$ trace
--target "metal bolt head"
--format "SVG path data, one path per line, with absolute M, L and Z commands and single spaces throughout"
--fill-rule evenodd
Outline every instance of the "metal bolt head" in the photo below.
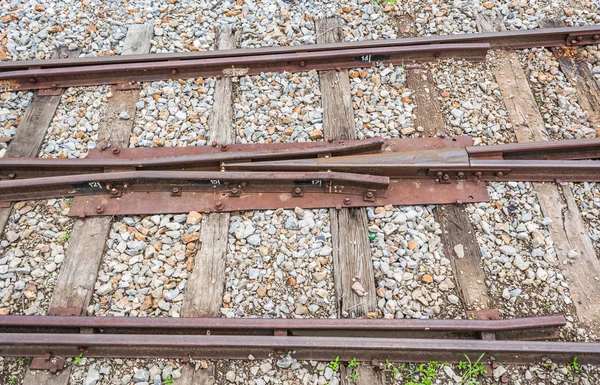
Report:
M 113 195 L 117 195 L 118 194 L 118 190 L 116 188 L 112 188 L 111 190 L 111 194 Z
M 600 35 L 596 34 L 597 35 L 593 35 L 593 40 L 599 40 L 600 39 Z
M 577 44 L 577 40 L 576 39 L 572 39 L 574 40 L 571 40 L 572 45 L 573 44 Z
M 374 197 L 374 193 L 372 191 L 368 191 L 366 194 L 367 199 L 368 198 L 372 198 Z
M 116 155 L 120 154 L 121 151 L 120 148 L 114 148 L 112 151 L 113 154 Z
M 213 146 L 211 147 L 217 147 L 218 145 L 219 144 L 215 141 L 212 141 L 211 145 Z
M 302 59 L 299 63 L 301 67 L 304 67 L 305 65 L 305 61 L 303 60 Z
M 436 174 L 437 177 L 440 178 L 444 175 L 443 174 L 441 171 L 438 171 Z
M 219 211 L 223 210 L 224 206 L 223 203 L 219 202 L 220 203 L 217 203 L 215 207 L 217 211 Z
M 100 214 L 104 212 L 105 210 L 104 206 L 100 205 L 96 206 L 96 210 L 95 208 L 96 213 Z
M 444 173 L 442 179 L 447 180 L 451 179 L 450 178 L 449 174 L 445 173 L 445 175 Z
M 221 151 L 223 151 L 224 152 L 229 150 L 229 146 L 227 145 L 221 145 Z
M 482 172 L 476 172 L 475 175 L 477 179 L 481 179 L 482 177 Z
M 464 172 L 458 172 L 458 174 L 457 174 L 460 179 L 463 179 L 465 176 Z
M 177 194 L 181 191 L 180 190 L 178 187 L 173 187 L 172 189 L 172 193 Z
M 504 175 L 503 172 L 500 171 L 496 173 L 497 178 L 498 177 L 502 177 Z
M 233 187 L 231 190 L 231 193 L 236 194 L 240 191 L 239 190 L 237 187 Z
M 576 39 L 578 41 L 583 41 L 584 37 L 583 39 L 583 36 L 577 36 Z
M 178 70 L 176 69 L 172 69 L 171 72 L 172 75 L 176 75 L 178 72 Z
M 298 194 L 302 193 L 302 189 L 299 187 L 295 187 L 294 189 L 294 193 L 297 194 Z
M 332 137 L 328 137 L 327 140 L 330 144 L 331 143 L 334 141 Z
M 345 197 L 347 198 L 344 198 L 344 204 L 346 205 L 350 205 L 351 203 L 351 199 L 349 197 Z

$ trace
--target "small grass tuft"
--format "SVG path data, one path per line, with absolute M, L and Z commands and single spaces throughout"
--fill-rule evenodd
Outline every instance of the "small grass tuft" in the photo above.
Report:
M 329 362 L 329 368 L 330 368 L 335 372 L 339 372 L 340 358 L 338 355 L 335 360 Z
M 350 376 L 351 381 L 356 382 L 357 382 L 358 376 L 359 375 L 358 370 L 359 363 L 356 358 L 357 357 L 353 357 L 353 358 L 348 364 L 348 368 L 351 369 L 352 369 L 352 373 Z
M 82 361 L 83 357 L 83 352 L 78 355 L 78 356 L 73 359 L 73 364 L 76 365 L 77 365 Z
M 480 375 L 487 374 L 487 371 L 481 363 L 481 361 L 485 355 L 485 353 L 482 353 L 475 362 L 472 362 L 469 357 L 465 354 L 467 361 L 460 361 L 458 365 L 459 369 L 464 370 L 461 380 L 461 384 L 468 385 L 476 385 L 480 383 L 475 379 Z

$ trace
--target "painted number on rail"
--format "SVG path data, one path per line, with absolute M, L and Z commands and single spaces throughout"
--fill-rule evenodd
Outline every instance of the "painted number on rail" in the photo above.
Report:
M 102 184 L 99 182 L 89 182 L 89 186 L 93 188 L 103 188 Z
M 361 61 L 364 62 L 371 62 L 372 58 L 372 55 L 363 55 L 365 56 L 361 56 Z
M 220 185 L 220 180 L 210 180 L 210 183 L 214 185 Z
M 311 181 L 312 185 L 318 186 L 322 186 L 322 180 L 313 180 Z

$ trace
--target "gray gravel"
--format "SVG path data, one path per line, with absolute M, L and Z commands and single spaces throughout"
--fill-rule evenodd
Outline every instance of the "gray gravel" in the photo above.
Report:
M 447 121 L 448 134 L 457 135 L 469 135 L 473 137 L 474 145 L 489 144 L 498 144 L 516 142 L 513 127 L 508 118 L 508 114 L 495 80 L 493 67 L 494 57 L 488 54 L 489 63 L 471 63 L 451 60 L 440 62 L 434 69 L 434 80 L 437 86 L 441 109 Z
M 406 72 L 404 67 L 391 65 L 374 68 L 353 70 L 349 72 L 355 121 L 358 132 L 358 139 L 369 138 L 380 136 L 389 139 L 404 137 L 421 137 L 423 129 L 415 126 L 415 110 L 416 106 L 413 96 L 413 90 L 406 89 Z
M 559 63 L 549 49 L 532 49 L 522 51 L 520 58 L 541 113 L 544 119 L 546 132 L 550 139 L 555 140 L 568 139 L 591 138 L 596 137 L 596 131 L 591 126 L 586 113 L 579 105 L 577 99 L 576 86 L 560 69 Z
M 8 31 L 5 42 L 0 41 L 5 47 L 0 48 L 0 60 L 49 59 L 56 47 L 68 47 L 69 51 L 83 47 L 83 55 L 112 54 L 119 54 L 128 29 L 122 22 L 123 16 L 127 16 L 120 3 L 112 2 L 107 3 L 99 0 L 91 0 L 84 3 L 77 0 L 66 0 L 58 2 L 49 0 L 32 1 L 16 0 L 4 1 L 0 2 L 0 31 Z
M 383 4 L 375 1 L 353 0 L 341 2 L 338 9 L 340 21 L 342 22 L 342 30 L 345 41 L 371 40 L 382 39 L 390 39 L 398 37 L 393 16 L 398 10 L 399 6 L 392 3 Z
M 69 209 L 69 204 L 67 200 L 60 200 L 53 199 L 45 201 L 25 201 L 15 203 L 4 232 L 0 241 L 0 314 L 46 315 L 47 311 L 68 243 L 73 223 L 72 219 L 66 216 Z
M 487 285 L 494 302 L 494 307 L 498 307 L 507 317 L 532 316 L 550 313 L 561 313 L 572 314 L 572 303 L 569 293 L 568 282 L 561 272 L 560 265 L 555 253 L 553 242 L 547 227 L 552 221 L 543 217 L 536 195 L 530 183 L 516 182 L 488 183 L 490 203 L 481 203 L 465 206 L 475 228 L 482 253 Z
M 223 12 L 222 21 L 240 24 L 241 32 L 241 47 L 281 46 L 311 44 L 316 43 L 316 33 L 314 19 L 330 16 L 334 14 L 336 3 L 327 1 L 315 0 L 304 2 L 294 2 L 282 0 L 271 0 L 241 1 L 225 1 L 222 6 Z
M 572 188 L 573 194 L 578 204 L 581 215 L 588 230 L 588 233 L 595 247 L 597 255 L 600 255 L 600 184 L 596 183 L 575 183 Z
M 22 384 L 27 368 L 29 365 L 29 359 L 21 357 L 0 357 L 0 383 L 5 384 L 11 385 L 15 385 Z
M 122 217 L 114 221 L 107 242 L 106 250 L 95 286 L 92 305 L 88 308 L 88 315 L 131 316 L 163 316 L 180 317 L 186 282 L 192 268 L 200 236 L 201 214 L 192 212 L 188 214 L 172 215 L 158 215 L 143 217 Z
M 417 206 L 395 207 L 391 206 L 367 208 L 369 220 L 369 232 L 374 235 L 371 246 L 376 281 L 379 312 L 386 318 L 413 318 L 417 319 L 438 318 L 456 318 L 465 316 L 454 278 L 450 260 L 444 255 L 441 240 L 441 226 L 436 222 L 433 212 L 434 206 Z
M 160 360 L 154 359 L 150 360 L 140 359 L 98 359 L 83 357 L 76 365 L 70 358 L 69 362 L 73 367 L 70 378 L 70 385 L 161 385 L 170 383 L 177 384 L 177 379 L 181 377 L 181 365 L 178 360 Z
M 133 130 L 130 139 L 130 147 L 165 147 L 205 145 L 209 139 L 208 126 L 208 120 L 214 99 L 215 78 L 199 78 L 195 79 L 153 82 L 144 84 L 137 103 Z
M 300 142 L 323 140 L 321 94 L 317 71 L 296 73 L 261 73 L 261 75 L 241 77 L 234 101 L 236 143 L 266 143 L 291 141 Z
M 328 363 L 324 362 L 308 361 L 298 361 L 288 356 L 289 357 L 276 357 L 265 360 L 250 361 L 230 360 L 216 361 L 216 374 L 215 383 L 224 385 L 233 384 L 264 385 L 271 384 L 292 385 L 301 384 L 336 385 L 340 384 L 340 374 L 328 367 Z
M 225 290 L 221 312 L 226 318 L 239 317 L 258 316 L 290 318 L 299 317 L 333 317 L 336 313 L 333 277 L 331 237 L 328 210 L 305 210 L 297 208 L 293 210 L 275 210 L 247 212 L 231 216 L 229 231 Z
M 108 100 L 112 95 L 110 86 L 67 88 L 63 94 L 56 112 L 49 127 L 38 156 L 46 158 L 85 158 L 89 150 L 95 149 L 97 145 L 99 126 L 105 115 Z
M 558 365 L 550 361 L 545 361 L 535 365 L 523 366 L 496 365 L 491 372 L 484 375 L 480 374 L 470 378 L 471 384 L 488 385 L 494 385 L 502 383 L 507 383 L 513 385 L 574 384 L 590 385 L 598 383 L 600 373 L 597 367 L 586 365 L 586 366 L 570 364 L 566 365 Z M 386 384 L 397 385 L 404 385 L 408 383 L 424 383 L 425 376 L 417 370 L 417 364 L 387 364 L 381 363 L 379 366 L 383 373 Z M 458 367 L 458 365 L 439 364 L 434 361 L 423 365 L 431 373 L 429 380 L 434 384 L 455 385 L 466 384 L 462 377 L 466 370 Z M 482 361 L 486 361 L 488 357 L 484 356 Z

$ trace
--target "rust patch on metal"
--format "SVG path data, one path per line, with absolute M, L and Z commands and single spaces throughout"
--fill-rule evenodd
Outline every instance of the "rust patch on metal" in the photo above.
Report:
M 321 192 L 304 192 L 303 196 L 294 196 L 292 191 L 285 193 L 280 192 L 248 194 L 239 199 L 225 194 L 204 194 L 183 191 L 180 197 L 172 197 L 170 192 L 124 192 L 120 198 L 112 199 L 109 194 L 75 197 L 68 215 L 76 217 L 82 216 L 111 215 L 162 214 L 195 211 L 201 212 L 259 210 L 278 208 L 292 209 L 296 207 L 311 208 L 354 207 L 381 206 L 391 204 L 396 205 L 429 204 L 450 204 L 460 200 L 465 203 L 485 202 L 489 200 L 485 184 L 468 181 L 456 181 L 450 184 L 440 184 L 431 178 L 423 180 L 391 180 L 385 196 L 376 196 L 373 201 L 366 201 L 360 198 L 345 202 L 347 195 Z M 103 207 L 102 212 L 98 213 L 95 207 Z M 155 204 L 161 202 L 160 206 Z
M 34 357 L 30 364 L 29 369 L 34 370 L 46 370 L 52 373 L 56 373 L 64 369 L 65 363 L 65 359 L 62 357 L 53 357 L 50 353 L 46 353 L 41 357 Z
M 6 79 L 8 80 L 0 80 L 0 92 L 7 92 L 16 90 L 19 88 L 19 84 L 20 83 L 15 80 L 11 79 Z
M 80 307 L 51 307 L 48 311 L 48 316 L 68 316 L 66 317 L 80 316 L 82 313 L 83 309 Z

